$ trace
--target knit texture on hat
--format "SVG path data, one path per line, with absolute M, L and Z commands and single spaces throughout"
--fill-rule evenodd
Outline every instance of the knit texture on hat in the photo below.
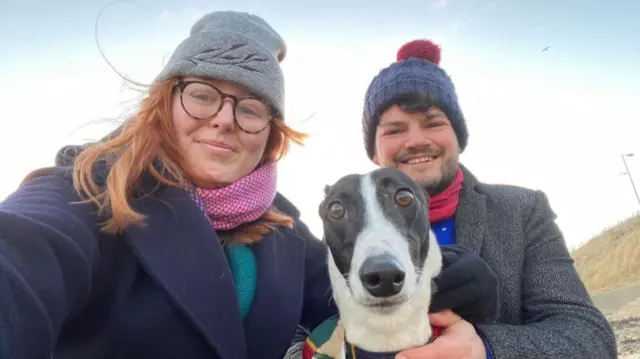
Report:
M 180 43 L 161 72 L 153 82 L 160 82 L 176 76 L 184 77 L 189 76 L 205 77 L 232 82 L 243 86 L 262 98 L 278 111 L 279 115 L 284 118 L 284 78 L 280 65 L 286 54 L 286 44 L 280 35 L 264 20 L 258 16 L 242 12 L 228 11 L 211 12 L 204 16 L 193 25 L 189 37 Z
M 449 76 L 439 65 L 441 53 L 440 48 L 431 41 L 423 40 L 415 40 L 402 46 L 397 55 L 397 61 L 381 71 L 371 82 L 366 92 L 362 122 L 365 148 L 368 155 L 371 160 L 375 154 L 374 142 L 376 130 L 384 106 L 388 105 L 401 96 L 419 93 L 425 94 L 444 111 L 452 125 L 457 136 L 461 151 L 467 146 L 468 132 L 465 119 L 459 105 L 455 88 Z

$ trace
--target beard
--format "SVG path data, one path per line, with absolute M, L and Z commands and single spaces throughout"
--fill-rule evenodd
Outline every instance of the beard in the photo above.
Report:
M 440 174 L 439 178 L 418 178 L 414 179 L 425 191 L 430 197 L 434 196 L 441 193 L 451 185 L 455 179 L 457 174 L 457 163 L 452 166 L 447 166 L 443 163 Z
M 416 183 L 422 187 L 429 196 L 434 196 L 442 192 L 453 183 L 456 177 L 459 164 L 457 152 L 453 153 L 432 148 L 424 147 L 426 148 L 411 148 L 396 155 L 393 160 L 395 167 L 402 170 L 413 179 Z M 403 164 L 407 159 L 416 156 L 425 156 L 434 158 L 433 163 L 429 166 L 434 166 L 423 170 L 414 169 L 409 165 Z

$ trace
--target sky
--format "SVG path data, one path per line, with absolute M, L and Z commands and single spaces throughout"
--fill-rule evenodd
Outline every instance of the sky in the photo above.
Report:
M 640 210 L 621 157 L 625 153 L 636 153 L 626 163 L 640 188 L 640 116 L 635 104 L 640 96 L 640 23 L 640 1 L 553 0 L 525 1 L 505 0 L 400 0 L 377 3 L 365 0 L 308 2 L 251 0 L 247 1 L 154 1 L 0 0 L 0 105 L 4 113 L 0 126 L 0 155 L 4 163 L 0 184 L 0 200 L 13 191 L 30 170 L 52 164 L 57 150 L 64 145 L 98 139 L 118 124 L 118 119 L 133 109 L 140 94 L 131 91 L 101 56 L 96 43 L 117 70 L 136 82 L 150 83 L 176 47 L 186 37 L 192 24 L 205 13 L 218 10 L 248 11 L 264 17 L 287 41 L 288 52 L 283 64 L 286 82 L 286 120 L 291 126 L 312 135 L 303 147 L 295 146 L 279 166 L 279 190 L 297 205 L 305 222 L 318 237 L 323 233 L 317 212 L 324 186 L 351 172 L 362 173 L 375 168 L 365 154 L 361 129 L 361 117 L 364 94 L 375 74 L 395 60 L 396 50 L 404 43 L 417 38 L 433 39 L 442 46 L 442 66 L 454 81 L 470 133 L 469 144 L 460 159 L 481 181 L 522 186 L 546 192 L 569 247 L 575 248 L 603 230 Z M 104 9 L 97 23 L 97 40 L 94 31 L 99 12 Z

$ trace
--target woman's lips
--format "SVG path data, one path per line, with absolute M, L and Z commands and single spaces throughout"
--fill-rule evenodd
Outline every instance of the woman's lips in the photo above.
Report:
M 231 151 L 235 152 L 233 148 L 223 142 L 214 140 L 198 140 L 200 141 L 196 141 L 211 150 L 218 152 L 231 152 Z

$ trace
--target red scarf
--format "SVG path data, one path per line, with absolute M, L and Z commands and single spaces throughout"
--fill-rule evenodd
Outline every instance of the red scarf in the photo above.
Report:
M 431 223 L 440 221 L 449 217 L 453 216 L 457 208 L 459 201 L 459 196 L 464 178 L 463 174 L 460 168 L 458 168 L 456 176 L 454 180 L 445 190 L 438 194 L 429 198 L 429 218 Z

